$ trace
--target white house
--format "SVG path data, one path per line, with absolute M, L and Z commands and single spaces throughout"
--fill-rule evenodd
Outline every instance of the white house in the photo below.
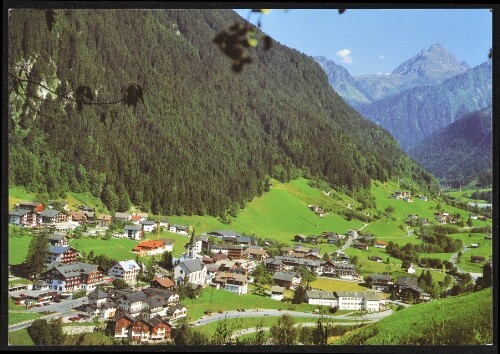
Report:
M 207 269 L 205 264 L 198 259 L 187 259 L 177 264 L 174 268 L 174 281 L 177 286 L 181 285 L 185 283 L 191 283 L 204 286 L 206 282 Z
M 279 301 L 283 300 L 285 288 L 284 287 L 276 286 L 272 286 L 271 289 L 271 299 Z
M 179 225 L 174 224 L 169 226 L 169 231 L 175 233 L 181 234 L 184 235 L 188 235 L 188 228 L 187 226 Z
M 337 306 L 338 301 L 336 296 L 334 292 L 321 291 L 315 290 L 308 290 L 310 291 L 306 291 L 306 296 L 305 298 L 308 303 L 308 304 L 315 305 L 324 305 L 333 307 Z
M 139 225 L 126 225 L 124 228 L 124 236 L 129 238 L 132 239 L 138 240 L 142 238 L 143 234 L 142 227 Z
M 140 223 L 142 226 L 144 232 L 152 232 L 157 227 L 156 222 L 148 220 L 143 220 L 145 221 L 140 221 Z
M 374 292 L 353 292 L 337 291 L 335 293 L 338 300 L 338 308 L 341 310 L 365 310 L 371 312 L 375 312 L 380 310 L 380 306 L 382 302 L 381 298 Z
M 413 263 L 411 263 L 410 266 L 407 271 L 409 274 L 414 274 L 416 272 L 413 266 Z
M 108 274 L 111 278 L 116 279 L 122 279 L 128 284 L 132 284 L 136 283 L 137 279 L 137 274 L 138 276 L 140 270 L 140 266 L 133 260 L 127 260 L 125 261 L 121 261 L 116 264 L 108 270 Z

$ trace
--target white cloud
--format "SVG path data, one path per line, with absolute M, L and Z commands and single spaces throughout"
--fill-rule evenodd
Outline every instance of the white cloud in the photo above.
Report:
M 387 57 L 385 55 L 381 54 L 377 56 L 379 57 L 377 58 L 381 59 L 385 59 Z
M 340 57 L 342 62 L 352 64 L 352 60 L 351 55 L 350 57 L 351 51 L 348 49 L 342 49 L 337 52 L 336 55 Z

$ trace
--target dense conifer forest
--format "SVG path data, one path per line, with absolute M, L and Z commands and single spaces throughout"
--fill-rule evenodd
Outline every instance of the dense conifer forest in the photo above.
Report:
M 253 50 L 253 62 L 237 74 L 232 71 L 230 59 L 221 54 L 213 40 L 218 33 L 243 20 L 231 10 L 55 10 L 54 22 L 48 27 L 45 10 L 14 9 L 9 15 L 9 57 L 8 70 L 11 75 L 9 97 L 9 184 L 26 186 L 31 191 L 48 194 L 51 199 L 63 197 L 66 191 L 89 192 L 102 199 L 110 210 L 126 210 L 133 203 L 142 209 L 164 214 L 208 214 L 221 217 L 230 206 L 241 207 L 255 196 L 264 193 L 269 175 L 285 182 L 300 175 L 322 179 L 341 190 L 368 189 L 373 178 L 382 181 L 397 177 L 412 181 L 422 192 L 436 192 L 436 180 L 404 154 L 395 141 L 385 130 L 366 120 L 347 105 L 329 86 L 326 75 L 312 58 L 274 42 L 267 52 L 259 46 Z M 91 88 L 96 103 L 112 103 L 122 100 L 122 88 L 137 82 L 144 88 L 144 102 L 137 105 L 107 104 L 77 105 L 32 83 L 13 79 L 15 77 L 41 83 L 58 94 L 74 97 L 76 88 L 85 85 Z

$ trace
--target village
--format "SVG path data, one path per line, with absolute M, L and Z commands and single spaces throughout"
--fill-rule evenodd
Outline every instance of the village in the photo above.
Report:
M 113 215 L 102 214 L 97 215 L 93 209 L 82 205 L 78 210 L 71 210 L 60 201 L 57 206 L 62 207 L 62 211 L 34 202 L 20 202 L 8 216 L 11 224 L 33 230 L 48 230 L 46 269 L 39 276 L 27 283 L 12 283 L 9 287 L 9 294 L 15 304 L 31 309 L 55 307 L 59 304 L 80 298 L 79 306 L 60 317 L 66 322 L 77 322 L 94 317 L 111 327 L 115 340 L 126 339 L 133 343 L 147 343 L 171 340 L 171 331 L 180 320 L 190 319 L 188 307 L 183 304 L 182 298 L 197 298 L 207 286 L 243 296 L 252 292 L 263 294 L 270 299 L 281 302 L 290 301 L 290 294 L 301 293 L 300 302 L 327 308 L 333 313 L 338 310 L 360 311 L 366 313 L 378 313 L 388 310 L 394 300 L 401 304 L 427 302 L 433 298 L 418 285 L 413 263 L 405 270 L 406 276 L 393 277 L 383 274 L 373 274 L 364 278 L 358 273 L 355 263 L 344 251 L 348 246 L 364 251 L 372 247 L 384 250 L 388 244 L 358 230 L 349 230 L 345 235 L 326 230 L 317 235 L 295 235 L 293 246 L 280 248 L 278 253 L 268 254 L 270 243 L 254 236 L 243 235 L 231 230 L 220 230 L 205 232 L 197 236 L 191 226 L 171 224 L 165 219 L 156 219 L 143 212 L 117 212 Z M 112 233 L 112 239 L 127 238 L 138 242 L 130 251 L 130 258 L 119 260 L 107 269 L 97 264 L 81 261 L 79 250 L 69 245 L 75 229 L 86 224 L 86 236 L 103 235 L 112 223 L 121 223 L 122 231 Z M 308 280 L 311 276 L 364 284 L 366 291 L 328 291 L 311 288 Z M 164 257 L 165 253 L 170 255 L 168 266 L 147 267 L 140 259 L 146 256 Z M 161 229 L 185 238 L 184 244 L 168 238 L 148 239 L 148 236 Z M 334 244 L 338 249 L 330 255 L 322 254 L 316 244 Z M 438 223 L 457 222 L 444 213 L 435 213 Z M 256 277 L 264 271 L 271 280 L 264 289 Z M 404 192 L 397 192 L 391 197 L 411 202 L 411 196 Z M 325 217 L 321 207 L 309 205 L 310 209 L 319 217 Z M 171 252 L 180 247 L 183 251 L 179 258 L 171 257 Z M 368 256 L 373 262 L 383 262 L 382 257 Z M 418 219 L 418 215 L 409 215 L 409 221 Z

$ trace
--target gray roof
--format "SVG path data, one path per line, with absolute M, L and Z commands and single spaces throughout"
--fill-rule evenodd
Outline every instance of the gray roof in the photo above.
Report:
M 251 242 L 251 238 L 246 236 L 236 236 L 235 241 L 239 243 L 249 243 Z
M 333 264 L 335 268 L 340 269 L 345 269 L 354 270 L 355 268 L 356 267 L 352 264 L 347 264 L 338 262 L 334 262 Z
M 401 287 L 418 287 L 418 280 L 416 277 L 402 276 L 404 277 L 399 277 L 397 280 L 397 285 Z
M 284 287 L 276 286 L 272 286 L 271 288 L 271 292 L 274 293 L 284 293 L 285 289 Z
M 242 245 L 224 244 L 215 244 L 217 245 L 212 245 L 210 248 L 213 250 L 217 250 L 226 249 L 231 250 L 243 249 L 243 247 Z
M 31 210 L 25 209 L 20 209 L 18 210 L 14 210 L 10 212 L 9 211 L 9 215 L 16 216 L 22 216 L 27 214 L 31 212 Z
M 150 306 L 148 307 L 153 308 L 162 307 L 163 306 L 163 302 L 162 302 L 158 299 L 154 297 L 149 297 L 151 298 L 148 298 L 144 301 Z
M 48 209 L 44 210 L 39 214 L 43 217 L 47 217 L 51 218 L 56 216 L 61 213 L 60 211 L 56 210 L 51 210 L 49 209 L 47 210 Z
M 179 266 L 182 265 L 184 265 L 187 270 L 191 273 L 201 271 L 205 266 L 200 260 L 196 259 L 187 259 L 179 264 Z
M 149 287 L 151 288 L 146 288 L 141 291 L 145 293 L 149 296 L 162 297 L 166 299 L 170 298 L 175 293 L 174 291 L 158 288 L 153 288 Z
M 367 300 L 380 300 L 379 296 L 374 292 L 351 292 L 341 291 L 337 291 L 336 293 L 338 297 L 349 297 L 360 298 L 364 298 Z
M 66 235 L 64 234 L 56 233 L 52 233 L 54 234 L 50 235 L 48 239 L 50 240 L 57 241 L 64 240 L 62 239 L 66 238 Z
M 42 203 L 37 202 L 33 202 L 23 201 L 24 202 L 20 202 L 19 205 L 24 205 L 33 206 L 35 207 L 41 204 Z
M 125 231 L 129 230 L 134 231 L 139 231 L 141 230 L 141 226 L 139 225 L 126 225 L 124 228 Z
M 282 260 L 279 259 L 269 258 L 267 259 L 266 260 L 266 264 L 272 264 L 279 265 L 283 263 Z
M 334 292 L 321 291 L 315 290 L 308 290 L 310 291 L 306 291 L 306 294 L 309 299 L 328 299 L 333 300 L 337 298 Z
M 50 268 L 54 268 L 66 278 L 77 276 L 81 274 L 88 274 L 98 269 L 98 265 L 89 264 L 81 262 L 76 262 L 74 263 L 68 264 L 52 263 Z
M 123 218 L 128 219 L 130 216 L 130 214 L 121 212 L 116 212 L 114 216 L 116 217 L 114 218 Z
M 241 235 L 231 230 L 220 230 L 216 231 L 208 232 L 208 234 L 220 236 L 224 237 L 237 236 L 241 236 Z
M 143 301 L 148 298 L 147 294 L 146 294 L 142 292 L 134 292 L 132 293 L 128 293 L 123 295 L 126 299 L 133 303 L 134 302 Z
M 49 253 L 54 254 L 58 254 L 58 255 L 63 253 L 66 251 L 71 249 L 74 250 L 72 247 L 68 246 L 57 246 L 49 245 Z
M 373 280 L 372 281 L 380 280 L 387 281 L 391 281 L 391 277 L 388 275 L 373 274 L 369 277 Z
M 293 279 L 296 275 L 296 273 L 284 272 L 277 272 L 273 275 L 273 279 L 276 280 L 288 281 L 292 281 Z
M 156 223 L 156 222 L 148 220 L 145 220 L 140 222 L 142 225 L 155 225 Z
M 275 259 L 280 260 L 286 263 L 292 263 L 300 265 L 318 267 L 322 264 L 320 260 L 313 260 L 301 258 L 292 257 L 284 256 L 276 256 Z
M 96 299 L 96 300 L 108 298 L 108 293 L 105 292 L 102 288 L 98 286 L 95 290 L 88 294 L 88 298 L 91 299 Z

